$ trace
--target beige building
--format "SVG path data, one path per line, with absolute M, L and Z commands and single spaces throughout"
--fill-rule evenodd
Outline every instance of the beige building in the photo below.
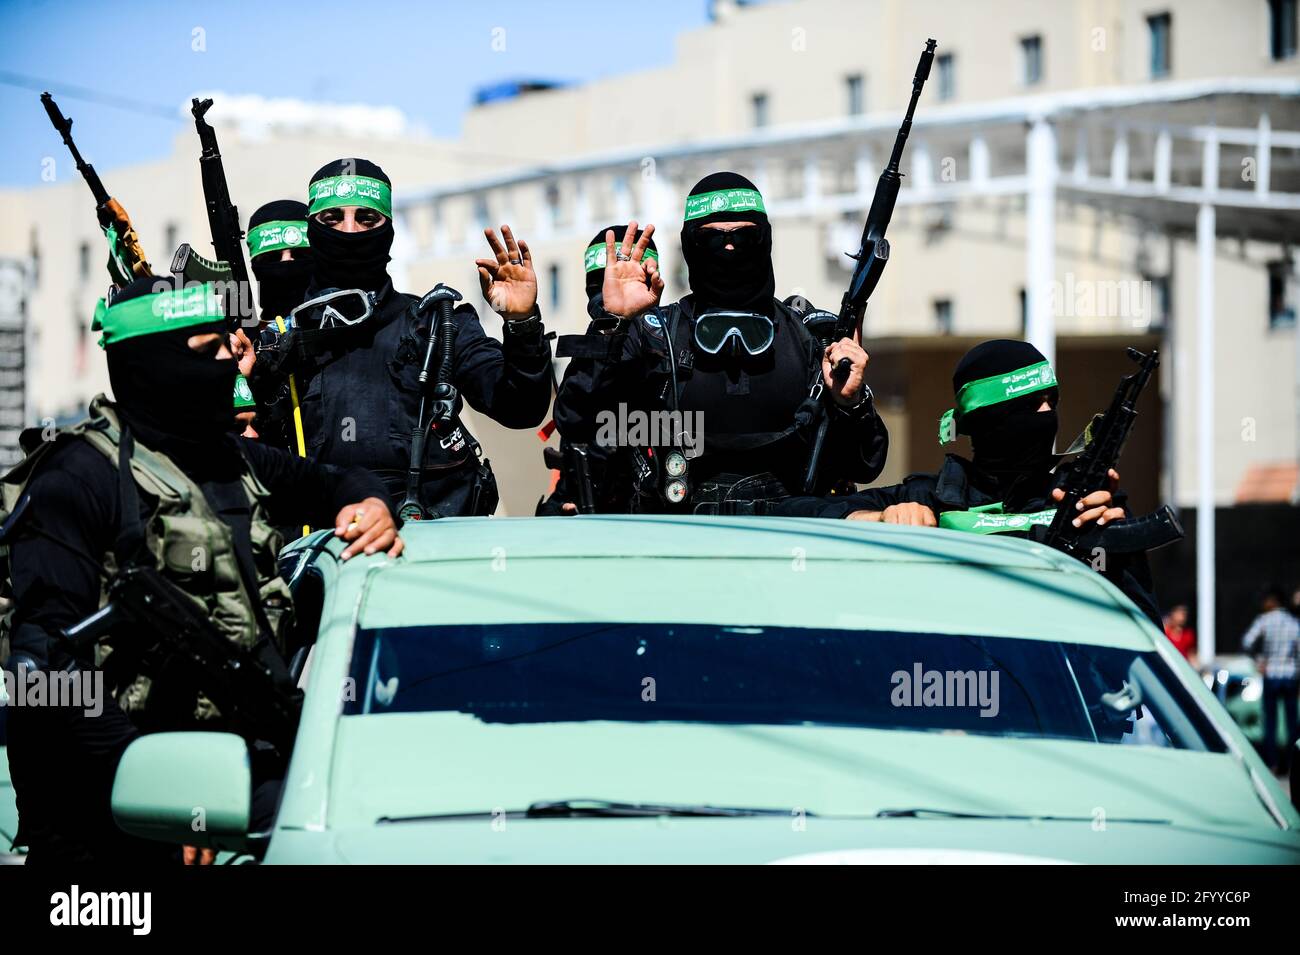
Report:
M 778 294 L 802 293 L 824 308 L 837 308 L 877 177 L 889 152 L 923 42 L 933 36 L 940 45 L 902 166 L 907 177 L 890 232 L 891 262 L 866 314 L 871 379 L 894 436 L 887 479 L 936 463 L 935 418 L 948 403 L 950 366 L 963 349 L 983 337 L 1026 335 L 1055 356 L 1065 385 L 1063 424 L 1076 429 L 1107 400 L 1124 365 L 1122 345 L 1163 349 L 1161 392 L 1144 398 L 1144 419 L 1126 455 L 1126 479 L 1143 509 L 1163 498 L 1184 507 L 1294 498 L 1300 426 L 1293 248 L 1300 231 L 1300 85 L 1295 0 L 989 0 L 803 0 L 743 5 L 717 0 L 711 24 L 679 35 L 673 63 L 571 87 L 529 92 L 469 109 L 455 143 L 420 139 L 392 112 L 358 111 L 344 127 L 326 125 L 339 111 L 241 101 L 216 118 L 233 190 L 245 216 L 262 201 L 299 193 L 310 171 L 336 155 L 365 154 L 390 171 L 398 210 L 395 276 L 411 292 L 447 281 L 478 306 L 490 333 L 500 331 L 478 294 L 471 260 L 482 251 L 482 227 L 508 222 L 534 246 L 547 327 L 566 334 L 586 325 L 581 252 L 596 228 L 633 218 L 656 223 L 670 299 L 688 290 L 677 243 L 682 199 L 696 179 L 718 168 L 735 168 L 761 185 L 773 221 Z M 51 129 L 47 153 L 58 160 L 57 182 L 1 195 L 8 221 L 29 224 L 0 233 L 0 256 L 39 258 L 38 280 L 30 286 L 27 419 L 70 413 L 105 384 L 103 365 L 85 327 L 103 283 L 100 242 L 87 195 Z M 162 260 L 175 242 L 206 236 L 193 136 L 186 132 L 165 161 L 106 172 L 106 182 L 139 222 L 147 251 Z M 536 435 L 505 430 L 468 415 L 497 469 L 506 514 L 530 513 L 547 480 Z M 500 155 L 506 140 L 522 144 L 517 155 Z
M 801 292 L 824 307 L 836 308 L 876 178 L 888 153 L 924 39 L 933 36 L 940 46 L 903 165 L 909 175 L 891 231 L 892 261 L 867 313 L 868 342 L 882 357 L 940 334 L 962 340 L 1022 333 L 1037 290 L 1028 278 L 1029 124 L 1045 115 L 1053 137 L 1052 265 L 1041 302 L 1070 351 L 1076 338 L 1154 343 L 1167 330 L 1164 391 L 1172 416 L 1164 434 L 1143 434 L 1164 477 L 1160 492 L 1184 505 L 1196 501 L 1195 406 L 1174 396 L 1198 391 L 1193 346 L 1199 276 L 1193 234 L 1207 130 L 1218 129 L 1215 186 L 1226 209 L 1216 252 L 1217 325 L 1216 368 L 1225 387 L 1215 407 L 1215 501 L 1230 504 L 1258 467 L 1297 460 L 1296 335 L 1285 313 L 1297 297 L 1288 243 L 1300 222 L 1300 79 L 1292 30 L 1270 18 L 1295 5 L 1242 2 L 938 2 L 919 4 L 890 0 L 807 0 L 743 6 L 718 2 L 713 25 L 681 35 L 673 65 L 571 88 L 535 92 L 470 110 L 461 141 L 467 149 L 488 148 L 509 128 L 528 141 L 529 164 L 398 200 L 415 248 L 408 272 L 421 288 L 452 272 L 477 247 L 482 226 L 511 221 L 535 246 L 550 328 L 577 332 L 584 323 L 581 251 L 595 229 L 634 217 L 657 225 L 671 299 L 688 291 L 676 242 L 682 199 L 694 181 L 716 168 L 735 168 L 759 182 L 772 213 L 779 294 Z M 933 456 L 931 411 L 949 397 L 940 394 L 912 428 L 907 400 L 894 403 L 895 428 L 919 436 L 893 448 L 891 476 L 925 465 Z M 508 481 L 506 500 L 514 513 L 525 501 Z M 1146 190 L 1168 208 L 1139 208 Z M 1260 191 L 1259 162 L 1271 169 Z

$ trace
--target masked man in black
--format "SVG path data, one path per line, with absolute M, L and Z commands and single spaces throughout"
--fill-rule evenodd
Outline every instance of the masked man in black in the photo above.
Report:
M 131 565 L 151 568 L 197 603 L 222 636 L 257 653 L 285 673 L 282 655 L 300 636 L 292 628 L 292 599 L 275 563 L 280 541 L 273 524 L 309 522 L 330 528 L 350 542 L 343 556 L 386 552 L 395 558 L 403 549 L 381 485 L 365 470 L 330 468 L 233 435 L 231 392 L 238 372 L 227 343 L 228 325 L 213 285 L 180 288 L 166 279 L 143 278 L 122 290 L 97 316 L 116 402 L 96 397 L 87 420 L 44 435 L 33 429 L 22 436 L 27 458 L 3 478 L 3 543 L 9 549 L 5 578 L 14 602 L 8 633 L 12 654 L 4 667 L 8 674 L 78 673 L 104 695 L 77 705 L 14 706 L 10 716 L 8 756 L 20 814 L 20 841 L 30 846 L 29 864 L 74 861 L 126 862 L 162 858 L 172 850 L 126 836 L 114 825 L 109 802 L 116 767 L 125 749 L 142 731 L 222 726 L 191 683 L 166 667 L 143 674 L 131 649 L 144 647 L 149 634 L 116 629 L 100 646 L 73 646 L 60 632 L 97 611 L 115 571 Z
M 252 271 L 257 280 L 260 320 L 270 343 L 287 330 L 286 318 L 303 299 L 312 273 L 312 263 L 307 233 L 307 206 L 298 200 L 282 199 L 265 204 L 252 213 L 246 238 Z M 294 416 L 295 396 L 286 385 L 274 400 L 257 409 L 250 390 L 236 382 L 237 417 L 245 429 L 243 434 L 305 455 L 305 448 L 298 439 L 299 428 Z M 255 364 L 256 348 L 241 327 L 232 336 L 231 346 L 245 380 Z
M 257 299 L 263 331 L 257 338 L 272 344 L 290 328 L 286 320 L 307 294 L 307 286 L 312 276 L 312 254 L 307 242 L 307 205 L 295 199 L 278 199 L 260 207 L 248 220 L 247 242 L 253 277 L 257 278 Z M 305 456 L 307 449 L 302 439 L 302 421 L 294 412 L 298 406 L 295 391 L 284 381 L 277 395 L 265 395 L 260 404 L 253 401 L 251 387 L 235 384 L 235 407 L 245 438 L 256 438 Z M 256 362 L 256 348 L 243 329 L 237 329 L 230 341 L 230 349 L 239 363 L 239 372 L 247 380 Z
M 283 199 L 264 204 L 250 216 L 247 238 L 251 269 L 258 283 L 258 299 L 261 321 L 265 324 L 274 323 L 276 319 L 286 317 L 304 300 L 313 272 L 313 259 L 309 243 L 307 205 L 297 200 Z
M 940 441 L 946 443 L 960 433 L 971 436 L 973 459 L 948 453 L 939 472 L 911 474 L 900 484 L 866 490 L 836 498 L 795 497 L 781 503 L 775 511 L 783 516 L 816 516 L 944 528 L 983 534 L 1035 534 L 1033 528 L 1049 526 L 1056 512 L 1056 502 L 1064 498 L 1054 469 L 1063 458 L 1056 453 L 1059 389 L 1053 369 L 1038 349 L 1022 340 L 992 340 L 973 347 L 959 362 L 953 374 L 955 406 L 940 422 Z M 1161 625 L 1145 554 L 1109 554 L 1095 566 L 1122 589 L 1148 616 Z M 1109 486 L 1092 492 L 1080 502 L 1074 524 L 1081 527 L 1094 522 L 1100 528 L 1126 517 L 1126 496 L 1118 489 L 1119 474 L 1111 469 Z
M 869 482 L 883 469 L 889 439 L 864 381 L 868 355 L 849 338 L 824 348 L 804 325 L 799 312 L 774 298 L 771 230 L 760 193 L 748 179 L 728 171 L 701 179 L 686 200 L 681 240 L 692 293 L 671 306 L 657 306 L 663 283 L 643 259 L 653 225 L 638 240 L 633 222 L 618 247 L 607 232 L 607 263 L 602 289 L 604 313 L 618 322 L 616 360 L 599 365 L 587 389 L 566 381 L 557 398 L 555 416 L 561 435 L 571 441 L 620 447 L 629 457 L 636 482 L 635 510 L 764 513 L 776 499 L 801 492 L 810 443 L 826 392 L 830 425 L 817 491 L 823 493 L 845 481 Z M 837 380 L 830 370 L 844 357 L 853 366 L 845 381 Z
M 314 269 L 304 303 L 293 313 L 291 329 L 274 345 L 260 350 L 252 381 L 258 397 L 279 395 L 290 374 L 300 398 L 306 454 L 328 463 L 365 466 L 383 480 L 394 508 L 403 507 L 407 519 L 492 513 L 498 500 L 495 480 L 478 444 L 458 419 L 463 402 L 509 428 L 536 427 L 546 415 L 552 386 L 550 349 L 536 304 L 536 282 L 530 251 L 504 227 L 501 241 L 491 229 L 485 231 L 495 257 L 477 261 L 483 295 L 504 318 L 503 343 L 487 337 L 473 307 L 465 302 L 455 308 L 448 336 L 440 333 L 438 347 L 430 348 L 430 327 L 438 320 L 439 307 L 418 308 L 419 298 L 395 291 L 386 270 L 393 238 L 391 183 L 380 167 L 364 159 L 345 159 L 321 167 L 309 186 L 308 235 Z M 445 403 L 432 400 L 440 369 L 446 376 Z M 415 432 L 427 435 L 420 458 L 411 469 Z M 407 502 L 418 504 L 417 514 L 404 509 Z
M 582 393 L 589 396 L 595 381 L 596 364 L 614 359 L 613 346 L 622 343 L 612 334 L 620 324 L 603 309 L 603 285 L 606 266 L 606 232 L 612 232 L 616 243 L 621 243 L 627 232 L 627 225 L 614 225 L 599 231 L 590 241 L 584 251 L 585 290 L 590 321 L 585 334 L 562 336 L 557 343 L 556 356 L 571 358 L 560 387 L 572 395 Z M 538 505 L 537 515 L 577 514 L 580 494 L 574 484 L 579 479 L 575 473 L 575 453 L 584 454 L 589 475 L 593 506 L 597 513 L 626 513 L 630 508 L 629 495 L 633 479 L 625 472 L 625 458 L 598 444 L 583 445 L 576 453 L 570 441 L 562 437 L 558 451 L 548 448 L 545 457 L 558 476 L 552 494 Z M 661 292 L 662 280 L 658 270 L 658 250 L 652 238 L 648 242 L 641 262 Z

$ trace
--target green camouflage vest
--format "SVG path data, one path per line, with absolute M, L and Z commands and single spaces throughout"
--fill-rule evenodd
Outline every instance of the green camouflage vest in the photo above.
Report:
M 131 459 L 131 473 L 138 487 L 157 506 L 143 517 L 146 548 L 157 569 L 202 607 L 219 630 L 236 643 L 247 646 L 256 642 L 258 630 L 256 614 L 239 569 L 231 529 L 211 508 L 199 487 L 164 454 L 145 448 L 137 440 Z M 287 586 L 278 573 L 277 558 L 282 538 L 266 519 L 268 492 L 251 471 L 245 468 L 242 481 L 251 508 L 250 533 L 260 601 L 280 649 L 292 617 L 292 600 Z M 59 429 L 54 440 L 43 440 L 1 481 L 0 521 L 10 514 L 57 440 L 71 437 L 87 441 L 118 469 L 120 424 L 114 405 L 101 394 L 92 401 L 88 419 Z M 121 706 L 128 711 L 144 711 L 149 690 L 149 678 L 139 675 L 129 687 L 118 687 Z M 118 570 L 114 553 L 102 554 L 100 607 L 105 604 L 107 586 Z M 108 639 L 97 648 L 96 665 L 102 664 L 112 651 Z M 201 719 L 212 715 L 211 705 L 201 699 L 194 715 Z M 4 588 L 10 589 L 6 562 Z M 8 632 L 8 619 L 2 631 Z

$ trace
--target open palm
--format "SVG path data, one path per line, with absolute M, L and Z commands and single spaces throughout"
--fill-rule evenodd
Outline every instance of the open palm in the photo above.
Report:
M 500 240 L 490 227 L 485 230 L 485 236 L 494 255 L 493 259 L 476 259 L 482 293 L 492 309 L 509 320 L 521 320 L 534 314 L 537 301 L 537 282 L 531 254 L 526 242 L 516 240 L 509 226 L 502 225 Z
M 621 245 L 617 245 L 612 230 L 605 232 L 606 254 L 602 294 L 604 307 L 607 312 L 623 317 L 635 317 L 655 307 L 663 294 L 664 284 L 654 259 L 644 260 L 644 255 L 654 231 L 654 226 L 649 224 L 636 242 L 637 224 L 634 219 L 629 224 Z

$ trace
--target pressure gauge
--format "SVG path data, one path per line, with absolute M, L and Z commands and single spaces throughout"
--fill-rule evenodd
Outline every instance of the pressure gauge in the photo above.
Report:
M 664 464 L 665 470 L 668 475 L 675 478 L 681 477 L 686 473 L 687 467 L 687 461 L 684 455 L 678 451 L 672 451 L 666 456 Z
M 665 488 L 665 496 L 670 503 L 677 504 L 685 500 L 687 493 L 687 486 L 685 482 L 679 479 L 675 479 L 668 482 Z

